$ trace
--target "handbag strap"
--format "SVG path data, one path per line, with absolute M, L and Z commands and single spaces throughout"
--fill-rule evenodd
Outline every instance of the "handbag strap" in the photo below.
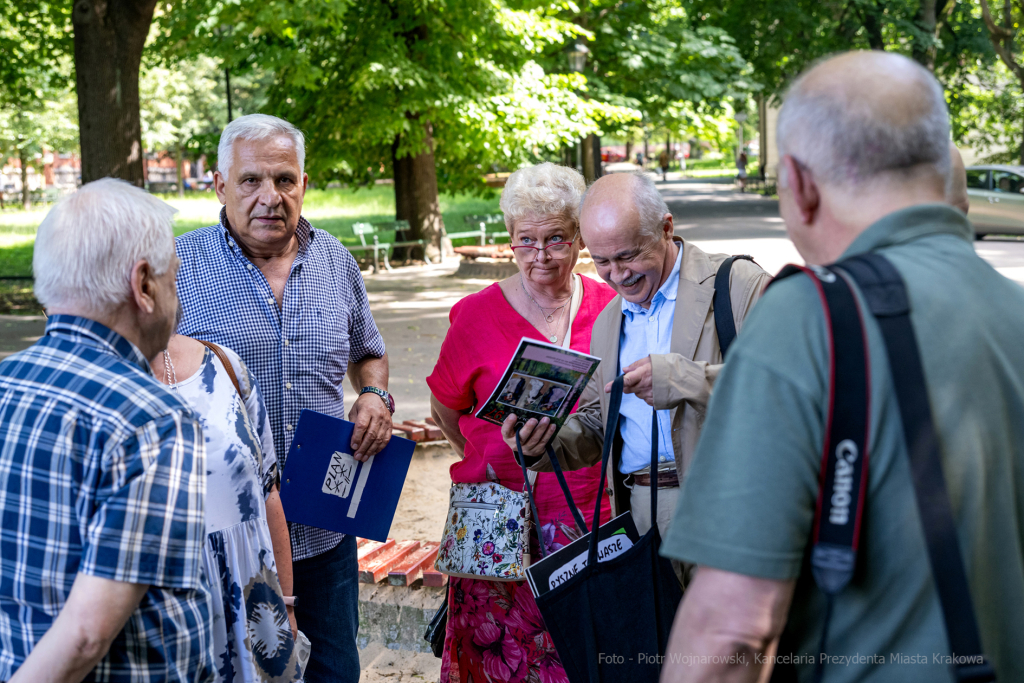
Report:
M 941 463 L 938 437 L 928 397 L 926 381 L 913 326 L 910 319 L 910 305 L 904 281 L 890 261 L 881 255 L 872 253 L 853 257 L 836 264 L 856 281 L 882 332 L 903 426 L 903 431 L 909 457 L 916 502 L 923 529 L 933 576 L 942 609 L 951 652 L 956 655 L 952 668 L 956 681 L 978 683 L 997 680 L 994 668 L 984 657 L 974 609 Z
M 224 368 L 236 391 L 239 395 L 244 400 L 238 379 L 231 363 L 227 355 L 220 346 L 212 342 L 197 339 L 197 341 L 212 351 L 220 361 Z
M 521 426 L 518 426 L 515 433 L 517 450 L 519 454 L 519 458 L 524 478 L 524 483 L 527 493 L 528 500 L 531 510 L 538 537 L 539 545 L 539 553 L 542 559 L 546 556 L 545 552 L 538 511 L 530 483 L 527 469 L 525 464 L 526 460 L 522 452 L 521 439 Z
M 657 508 L 658 484 L 658 448 L 660 441 L 659 427 L 657 410 L 652 408 L 651 452 L 651 459 L 650 472 L 652 481 L 650 495 L 650 516 L 652 528 L 658 529 Z
M 737 255 L 729 257 L 720 264 L 714 281 L 713 310 L 719 347 L 724 360 L 728 348 L 735 339 L 737 334 L 732 307 L 730 288 L 730 274 L 733 263 L 738 259 L 754 261 L 751 255 Z
M 545 447 L 560 486 L 565 497 L 569 508 L 580 530 L 584 535 L 589 531 L 582 515 L 575 503 L 560 464 L 550 443 Z M 523 474 L 525 487 L 537 531 L 541 558 L 545 556 L 544 545 L 538 510 L 530 481 L 529 472 L 525 466 L 526 459 L 522 451 L 521 442 L 520 427 L 516 431 L 516 445 Z
M 600 511 L 606 483 L 607 470 L 618 426 L 623 391 L 624 375 L 619 374 L 614 380 L 609 401 L 608 418 L 606 423 L 598 491 L 596 497 L 594 517 L 594 532 L 590 534 L 590 542 L 588 556 L 588 562 L 589 566 L 595 566 L 597 561 L 598 537 L 597 528 L 599 527 Z

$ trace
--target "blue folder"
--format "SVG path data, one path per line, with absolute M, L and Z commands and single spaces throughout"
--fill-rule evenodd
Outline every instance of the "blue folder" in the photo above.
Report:
M 401 437 L 393 437 L 383 450 L 364 463 L 354 460 L 350 445 L 354 427 L 353 423 L 310 410 L 303 410 L 289 452 L 282 478 L 280 494 L 286 519 L 292 522 L 380 541 L 386 541 L 410 465 L 415 443 Z

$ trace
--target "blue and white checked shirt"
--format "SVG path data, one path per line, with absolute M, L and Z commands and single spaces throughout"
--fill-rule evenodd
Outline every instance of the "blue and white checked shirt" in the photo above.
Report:
M 385 345 L 372 317 L 362 277 L 355 259 L 332 234 L 316 230 L 301 216 L 296 235 L 300 246 L 284 290 L 282 307 L 278 308 L 274 294 L 260 270 L 249 261 L 228 230 L 225 210 L 221 211 L 221 223 L 178 236 L 177 253 L 182 263 L 176 280 L 184 314 L 177 332 L 234 349 L 256 378 L 268 408 L 280 470 L 284 469 L 289 447 L 302 409 L 309 409 L 337 417 L 344 418 L 343 386 L 349 362 L 384 355 Z M 294 562 L 321 554 L 336 547 L 344 535 L 298 524 L 289 524 Z
M 680 244 L 674 268 L 653 298 L 649 309 L 622 299 L 622 310 L 625 318 L 620 341 L 619 361 L 621 369 L 651 354 L 667 354 L 671 352 L 671 343 L 682 256 L 684 245 Z M 650 466 L 652 408 L 635 394 L 623 394 L 619 427 L 623 445 L 619 468 L 623 474 L 629 474 Z M 659 435 L 659 462 L 674 460 L 674 452 L 671 437 L 671 415 L 669 410 L 658 411 Z
M 151 376 L 149 363 L 134 345 L 100 323 L 74 316 L 50 316 L 44 337 L 33 346 L 0 362 L 0 627 L 0 680 L 8 680 L 49 628 L 67 600 L 77 573 L 151 586 L 106 655 L 86 680 L 140 683 L 213 680 L 209 593 L 202 578 L 201 559 L 205 536 L 206 461 L 200 425 L 189 407 Z

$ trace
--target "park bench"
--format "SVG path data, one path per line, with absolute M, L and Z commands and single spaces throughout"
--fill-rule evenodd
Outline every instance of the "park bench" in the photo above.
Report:
M 495 244 L 495 240 L 502 237 L 507 237 L 508 233 L 505 227 L 504 218 L 503 214 L 487 214 L 483 215 L 470 215 L 465 217 L 465 221 L 467 225 L 475 225 L 476 229 L 467 231 L 452 233 L 448 233 L 447 237 L 453 240 L 467 238 L 478 238 L 480 247 L 489 244 Z M 488 233 L 487 225 L 501 224 L 502 228 L 501 230 Z
M 38 205 L 43 205 L 54 204 L 60 199 L 61 193 L 58 187 L 47 187 L 33 190 L 30 193 L 30 198 L 32 203 Z
M 426 253 L 427 240 L 423 239 L 415 240 L 406 239 L 406 234 L 410 227 L 409 222 L 405 220 L 373 223 L 363 222 L 354 223 L 352 227 L 354 233 L 360 240 L 360 245 L 348 246 L 349 251 L 373 251 L 373 273 L 380 273 L 380 255 L 383 254 L 383 263 L 386 270 L 392 270 L 389 260 L 390 251 L 395 248 L 410 247 L 418 246 L 424 250 L 424 260 L 430 263 Z M 387 242 L 381 242 L 379 235 L 384 232 L 394 232 L 394 240 Z M 367 238 L 371 240 L 368 244 Z
M 149 181 L 146 185 L 149 192 L 154 193 L 169 193 L 177 191 L 177 183 L 172 181 Z

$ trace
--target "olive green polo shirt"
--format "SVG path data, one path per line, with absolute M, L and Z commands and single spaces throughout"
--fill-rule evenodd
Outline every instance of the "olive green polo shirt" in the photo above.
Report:
M 888 215 L 860 234 L 843 257 L 876 250 L 890 259 L 906 281 L 930 399 L 941 444 L 942 461 L 984 647 L 1002 682 L 1024 680 L 1024 288 L 1000 275 L 974 252 L 972 227 L 962 215 L 944 205 L 920 205 Z M 751 576 L 798 581 L 785 635 L 797 653 L 816 657 L 825 601 L 810 576 L 808 557 L 828 403 L 829 349 L 825 317 L 817 290 L 808 277 L 797 275 L 775 284 L 751 313 L 716 384 L 694 460 L 685 480 L 676 517 L 661 551 L 669 557 Z M 915 501 L 900 418 L 879 327 L 864 308 L 871 367 L 871 424 L 867 496 L 858 569 L 851 584 L 836 598 L 827 647 L 828 656 L 849 658 L 825 666 L 825 681 L 890 681 L 932 683 L 952 680 L 944 659 L 950 652 Z M 801 680 L 811 680 L 812 664 L 798 666 Z

